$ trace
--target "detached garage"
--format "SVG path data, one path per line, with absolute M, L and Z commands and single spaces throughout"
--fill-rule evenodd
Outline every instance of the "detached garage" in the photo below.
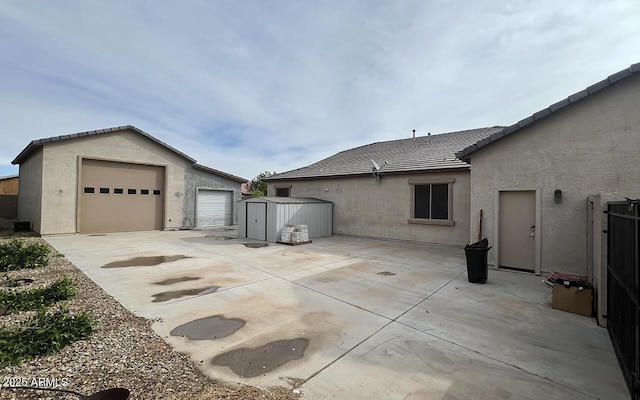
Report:
M 124 126 L 114 128 L 71 134 L 32 141 L 11 163 L 20 165 L 19 175 L 21 185 L 18 201 L 18 220 L 30 222 L 33 230 L 41 234 L 119 232 L 220 226 L 235 224 L 233 201 L 241 199 L 241 185 L 246 179 L 198 164 L 192 158 L 133 126 Z
M 274 242 L 281 240 L 283 226 L 288 225 L 308 225 L 309 238 L 329 236 L 333 233 L 332 227 L 333 203 L 323 200 L 308 198 L 270 197 L 257 197 L 240 201 L 238 208 L 238 237 Z

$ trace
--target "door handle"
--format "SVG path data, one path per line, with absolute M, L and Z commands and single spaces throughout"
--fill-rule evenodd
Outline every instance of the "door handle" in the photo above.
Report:
M 530 228 L 530 235 L 531 237 L 535 236 L 535 225 L 531 225 Z

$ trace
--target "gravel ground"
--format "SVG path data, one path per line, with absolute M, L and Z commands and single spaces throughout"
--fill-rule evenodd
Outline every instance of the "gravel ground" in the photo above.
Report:
M 70 312 L 91 311 L 98 322 L 91 339 L 69 345 L 56 354 L 35 359 L 17 366 L 10 366 L 0 370 L 3 387 L 0 387 L 0 399 L 79 399 L 74 395 L 37 391 L 10 389 L 3 386 L 9 383 L 14 385 L 21 381 L 32 387 L 57 385 L 57 388 L 75 391 L 86 395 L 109 388 L 120 387 L 129 389 L 131 393 L 130 399 L 188 399 L 203 400 L 226 399 L 266 399 L 281 400 L 298 399 L 299 395 L 292 390 L 303 382 L 283 382 L 283 386 L 264 390 L 249 386 L 222 383 L 209 380 L 191 363 L 186 355 L 176 352 L 151 330 L 151 321 L 133 315 L 61 255 L 52 256 L 49 267 L 37 270 L 12 271 L 8 274 L 12 279 L 29 278 L 36 280 L 27 288 L 44 286 L 64 276 L 70 277 L 76 282 L 78 295 L 68 303 Z M 28 316 L 27 311 L 17 314 L 0 316 L 0 327 L 15 324 Z M 34 238 L 24 240 L 47 243 L 40 238 Z M 49 382 L 37 381 L 48 378 Z

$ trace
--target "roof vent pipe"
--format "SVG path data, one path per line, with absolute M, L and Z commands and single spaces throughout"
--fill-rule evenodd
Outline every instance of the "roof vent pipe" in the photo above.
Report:
M 416 137 L 416 131 L 417 130 L 413 129 L 413 138 L 415 141 Z

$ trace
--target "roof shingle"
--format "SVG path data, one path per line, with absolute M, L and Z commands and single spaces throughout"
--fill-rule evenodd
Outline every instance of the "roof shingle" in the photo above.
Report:
M 457 158 L 455 153 L 501 130 L 503 127 L 490 127 L 456 132 L 381 142 L 371 144 L 343 151 L 325 159 L 305 167 L 271 176 L 265 180 L 307 179 L 312 178 L 363 175 L 372 173 L 372 159 L 382 166 L 386 160 L 388 164 L 382 168 L 381 173 L 404 173 L 450 169 L 469 168 L 469 165 Z

